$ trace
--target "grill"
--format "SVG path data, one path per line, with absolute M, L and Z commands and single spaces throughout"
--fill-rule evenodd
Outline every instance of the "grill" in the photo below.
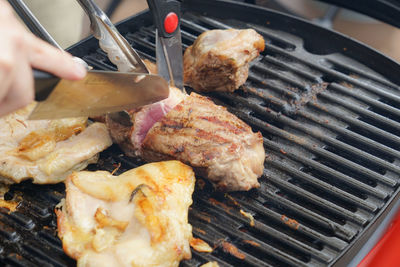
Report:
M 201 32 L 211 29 L 235 27 L 256 29 L 266 40 L 266 50 L 251 66 L 249 78 L 245 85 L 234 93 L 213 93 L 209 95 L 217 104 L 223 105 L 258 131 L 262 132 L 267 155 L 260 188 L 252 191 L 223 194 L 214 191 L 208 182 L 198 177 L 188 219 L 193 227 L 193 234 L 215 247 L 213 253 L 200 253 L 193 251 L 193 259 L 181 262 L 181 266 L 198 266 L 209 261 L 217 261 L 222 266 L 324 266 L 347 264 L 385 217 L 399 198 L 400 160 L 400 117 L 399 64 L 353 40 L 298 19 L 262 8 L 226 1 L 187 0 L 183 2 L 182 38 L 184 48 L 190 45 Z M 5 208 L 0 208 L 0 264 L 14 266 L 70 266 L 76 263 L 64 254 L 56 234 L 56 220 L 53 209 L 64 195 L 64 184 L 44 186 L 24 182 L 14 186 L 5 194 L 6 199 L 20 199 L 21 203 L 16 212 L 9 213 Z M 144 12 L 122 22 L 117 27 L 142 57 L 155 61 L 154 29 L 150 13 Z M 70 51 L 98 69 L 116 69 L 100 49 L 96 40 L 91 38 L 76 44 Z M 90 170 L 106 169 L 112 172 L 121 162 L 119 173 L 142 164 L 141 160 L 127 157 L 114 145 L 102 153 L 99 163 L 89 166 Z M 253 220 L 246 213 L 253 215 Z

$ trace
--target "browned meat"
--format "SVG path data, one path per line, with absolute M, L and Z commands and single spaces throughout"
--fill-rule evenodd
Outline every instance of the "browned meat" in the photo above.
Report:
M 260 52 L 264 50 L 265 45 L 263 37 L 252 29 L 240 30 L 232 29 L 226 30 L 213 30 L 202 33 L 196 40 L 193 45 L 187 48 L 184 55 L 184 80 L 186 84 L 198 91 L 208 92 L 213 91 L 227 91 L 232 92 L 237 89 L 247 80 L 248 75 L 249 63 L 258 56 Z
M 194 93 L 189 96 L 174 88 L 170 88 L 170 95 L 168 99 L 134 110 L 129 111 L 133 127 L 122 125 L 112 120 L 110 116 L 106 117 L 106 122 L 115 143 L 119 144 L 126 154 L 132 156 L 139 156 L 148 161 L 158 161 L 172 159 L 177 159 L 193 167 L 204 176 L 216 184 L 218 189 L 225 191 L 247 190 L 260 186 L 257 180 L 263 171 L 265 155 L 261 133 L 253 133 L 249 126 L 222 107 L 216 105 L 208 99 Z M 188 48 L 185 54 L 185 75 L 186 82 L 199 90 L 205 90 L 204 85 L 211 90 L 228 90 L 233 91 L 247 79 L 248 63 L 257 56 L 264 48 L 264 39 L 253 30 L 218 30 L 207 32 L 201 35 L 192 47 Z M 152 72 L 156 72 L 156 66 L 150 62 L 145 62 Z M 215 45 L 219 49 L 212 49 Z M 211 65 L 212 59 L 216 63 Z M 202 84 L 199 88 L 195 84 Z
M 261 133 L 253 133 L 249 126 L 232 114 L 227 111 L 224 107 L 218 106 L 208 99 L 199 95 L 192 93 L 151 128 L 144 140 L 141 152 L 143 158 L 149 161 L 171 159 L 177 159 L 195 168 L 217 185 L 219 189 L 224 191 L 247 190 L 259 186 L 257 179 L 263 172 L 263 164 L 265 157 Z
M 208 99 L 192 92 L 190 96 L 184 95 L 177 90 L 172 90 L 172 98 L 178 97 L 184 99 L 179 104 L 175 104 L 165 116 L 160 108 L 151 108 L 146 107 L 141 110 L 131 113 L 134 126 L 130 128 L 116 123 L 107 117 L 107 124 L 113 138 L 127 154 L 133 156 L 137 155 L 148 161 L 158 161 L 170 159 L 177 159 L 192 166 L 204 176 L 216 184 L 218 189 L 225 191 L 247 190 L 259 186 L 257 179 L 262 173 L 265 154 L 261 133 L 253 133 L 249 126 L 232 114 L 227 111 L 224 107 L 218 106 Z M 162 114 L 155 123 L 154 116 L 155 111 Z M 170 99 L 165 101 L 171 103 L 175 102 Z M 136 129 L 149 129 L 146 131 L 141 131 Z
M 133 127 L 127 127 L 112 120 L 110 116 L 106 116 L 106 123 L 111 133 L 114 142 L 120 145 L 120 146 L 128 156 L 140 156 L 141 152 L 140 152 L 143 141 L 145 138 L 147 133 L 155 123 L 162 119 L 167 113 L 183 100 L 186 95 L 176 88 L 170 88 L 170 96 L 162 101 L 145 106 L 138 109 L 128 111 L 131 117 Z

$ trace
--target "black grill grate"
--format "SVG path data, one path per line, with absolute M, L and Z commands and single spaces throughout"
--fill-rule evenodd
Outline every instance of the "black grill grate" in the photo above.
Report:
M 252 27 L 264 36 L 267 43 L 266 50 L 251 67 L 248 82 L 235 93 L 214 93 L 210 95 L 216 103 L 224 105 L 232 112 L 263 134 L 267 155 L 260 189 L 244 193 L 223 194 L 214 192 L 208 182 L 198 179 L 190 214 L 193 233 L 215 247 L 212 254 L 194 252 L 191 260 L 182 262 L 181 266 L 197 266 L 208 261 L 217 261 L 223 266 L 322 266 L 335 264 L 345 253 L 349 253 L 379 221 L 380 215 L 388 210 L 397 197 L 400 169 L 400 92 L 398 86 L 380 74 L 387 71 L 372 64 L 361 64 L 359 53 L 363 53 L 364 61 L 377 56 L 372 50 L 346 51 L 353 48 L 344 43 L 340 50 L 341 38 L 329 33 L 337 41 L 332 48 L 329 40 L 309 40 L 296 28 L 276 30 L 273 25 L 301 22 L 272 12 L 231 3 L 220 5 L 228 10 L 220 12 L 201 13 L 205 6 L 222 1 L 184 1 L 191 10 L 198 9 L 199 13 L 186 11 L 181 24 L 184 49 L 193 42 L 198 34 L 209 29 L 235 27 L 243 28 Z M 0 263 L 26 266 L 39 264 L 61 266 L 75 264 L 62 251 L 60 242 L 56 237 L 54 207 L 63 196 L 63 185 L 37 186 L 27 182 L 12 187 L 7 196 L 20 195 L 23 199 L 17 212 L 8 215 L 5 209 L 0 209 Z M 154 29 L 149 15 L 144 13 L 121 24 L 119 29 L 143 57 L 154 60 Z M 90 39 L 74 47 L 71 51 L 98 69 L 115 69 L 94 40 Z M 119 173 L 143 163 L 139 160 L 126 157 L 114 146 L 102 153 L 100 162 L 88 168 L 92 170 L 102 169 L 113 170 L 118 163 L 122 163 Z M 248 16 L 254 15 L 260 23 L 254 22 L 254 18 L 246 20 L 239 16 L 245 7 Z M 240 209 L 254 216 L 254 227 L 249 219 L 241 214 Z M 238 19 L 223 19 L 227 12 Z M 235 254 L 229 249 L 230 243 L 238 249 Z M 379 54 L 380 60 L 388 60 Z

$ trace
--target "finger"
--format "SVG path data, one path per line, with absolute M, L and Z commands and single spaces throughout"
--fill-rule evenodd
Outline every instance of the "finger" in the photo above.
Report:
M 16 57 L 22 53 L 24 53 L 24 49 L 22 48 L 20 44 L 23 44 L 22 38 L 19 32 L 18 27 L 11 27 L 12 21 L 14 19 L 11 9 L 8 5 L 8 3 L 4 3 L 0 0 L 0 24 L 4 26 L 0 27 L 0 82 L 0 102 L 6 95 L 8 91 L 11 86 L 12 80 L 12 73 L 14 70 L 16 63 Z
M 13 49 L 12 47 L 7 47 L 7 43 L 3 42 L 4 43 L 0 43 L 0 51 L 10 51 L 7 53 L 0 53 L 0 102 L 6 95 L 11 85 L 12 79 L 12 74 L 14 66 L 14 62 L 13 57 L 14 56 Z
M 32 74 L 31 67 L 28 62 L 24 61 L 23 60 L 24 55 L 19 55 L 17 59 L 15 70 L 12 74 L 12 85 L 6 96 L 5 96 L 0 104 L 0 116 L 21 108 L 27 105 L 33 101 L 34 96 L 33 79 Z
M 58 49 L 54 47 L 40 39 L 32 35 L 29 38 L 30 43 L 29 56 L 32 67 L 36 68 L 52 73 L 57 76 L 64 78 L 73 80 L 82 79 L 86 74 L 86 69 L 80 64 L 73 60 L 73 57 L 68 53 Z

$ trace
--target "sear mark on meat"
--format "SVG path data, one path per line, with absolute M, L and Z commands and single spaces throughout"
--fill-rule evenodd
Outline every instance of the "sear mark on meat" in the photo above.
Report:
M 155 123 L 151 116 L 144 116 L 141 112 L 149 112 L 145 106 L 144 110 L 131 111 L 133 127 L 126 127 L 107 118 L 107 124 L 114 141 L 119 144 L 126 154 L 132 156 L 139 156 L 147 161 L 157 161 L 177 159 L 195 168 L 197 172 L 212 181 L 219 190 L 225 191 L 248 190 L 259 186 L 257 179 L 263 173 L 265 153 L 261 133 L 253 133 L 248 125 L 229 112 L 224 107 L 215 105 L 212 101 L 207 98 L 194 93 L 188 96 L 183 95 L 179 90 L 173 89 L 182 101 L 169 111 L 165 116 L 162 111 L 159 121 Z M 151 123 L 154 123 L 142 139 L 142 132 L 138 130 Z
M 247 190 L 259 186 L 257 179 L 262 173 L 265 154 L 261 133 L 253 133 L 250 127 L 223 107 L 215 105 L 212 101 L 205 97 L 193 93 L 188 96 L 150 129 L 144 140 L 140 153 L 143 158 L 148 161 L 156 161 L 168 159 L 177 159 L 192 166 L 203 175 L 216 184 L 219 190 L 226 191 Z

